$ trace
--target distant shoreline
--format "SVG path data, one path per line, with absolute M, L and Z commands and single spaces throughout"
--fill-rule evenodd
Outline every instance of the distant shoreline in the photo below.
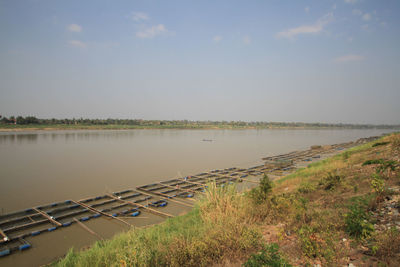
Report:
M 400 128 L 396 127 L 391 128 L 375 127 L 370 127 L 366 128 L 362 127 L 345 127 L 335 126 L 331 127 L 321 126 L 272 126 L 265 127 L 245 126 L 240 126 L 222 125 L 218 126 L 212 125 L 204 125 L 196 127 L 190 126 L 171 126 L 157 125 L 147 126 L 125 125 L 8 125 L 5 127 L 0 125 L 0 132 L 19 132 L 42 131 L 52 131 L 75 130 L 135 130 L 133 129 L 142 130 L 158 129 L 189 130 L 251 130 L 274 129 L 303 130 L 319 129 L 323 130 L 352 129 L 364 130 L 372 129 L 376 129 L 399 130 Z

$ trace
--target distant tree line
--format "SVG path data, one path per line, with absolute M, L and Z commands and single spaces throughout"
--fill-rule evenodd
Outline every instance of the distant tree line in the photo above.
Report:
M 383 125 L 361 124 L 347 124 L 315 123 L 293 122 L 265 122 L 223 121 L 200 121 L 178 120 L 153 120 L 131 119 L 114 119 L 110 118 L 106 119 L 84 119 L 86 118 L 58 119 L 54 118 L 50 119 L 41 119 L 34 116 L 29 116 L 25 117 L 21 116 L 14 117 L 16 116 L 5 117 L 0 115 L 0 125 L 14 124 L 19 125 L 28 125 L 32 124 L 41 125 L 110 125 L 116 125 L 139 126 L 144 127 L 149 126 L 154 127 L 154 126 L 174 128 L 191 128 L 214 127 L 223 127 L 244 128 L 248 127 L 261 128 L 275 128 L 284 127 L 307 128 L 342 128 L 365 129 L 378 128 L 383 129 L 396 128 L 400 128 L 400 125 Z

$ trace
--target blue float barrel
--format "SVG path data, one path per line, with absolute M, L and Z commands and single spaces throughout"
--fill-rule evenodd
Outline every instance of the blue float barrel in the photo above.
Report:
M 10 249 L 6 249 L 1 251 L 0 252 L 0 257 L 6 256 L 10 254 L 11 253 Z
M 32 233 L 31 231 L 31 236 L 36 236 L 40 234 L 42 232 L 38 231 L 33 231 Z
M 19 246 L 19 250 L 22 251 L 30 248 L 32 246 L 29 244 L 24 244 Z
M 136 211 L 132 213 L 131 216 L 135 217 L 139 215 L 140 215 L 140 211 Z

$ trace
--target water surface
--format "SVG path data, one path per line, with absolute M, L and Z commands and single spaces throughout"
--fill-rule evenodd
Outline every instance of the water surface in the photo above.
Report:
M 217 168 L 236 167 L 248 167 L 261 163 L 260 159 L 265 156 L 289 152 L 295 150 L 306 149 L 315 144 L 330 144 L 355 140 L 359 138 L 382 134 L 386 130 L 286 130 L 274 129 L 272 130 L 143 130 L 45 131 L 10 133 L 0 133 L 0 212 L 5 213 L 38 205 L 70 199 L 80 199 L 109 192 L 127 189 L 140 185 L 184 175 L 189 175 Z

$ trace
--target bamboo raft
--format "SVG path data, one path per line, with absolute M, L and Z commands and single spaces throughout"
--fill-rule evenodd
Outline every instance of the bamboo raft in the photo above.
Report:
M 248 168 L 232 168 L 212 170 L 194 175 L 138 186 L 135 190 L 131 189 L 79 200 L 69 200 L 36 207 L 0 216 L 0 257 L 6 256 L 17 251 L 25 251 L 32 246 L 26 239 L 69 226 L 76 223 L 90 231 L 83 223 L 96 218 L 103 217 L 120 222 L 126 225 L 131 226 L 124 218 L 128 217 L 133 218 L 139 216 L 143 211 L 167 218 L 174 216 L 159 209 L 166 206 L 169 202 L 188 207 L 192 207 L 196 196 L 204 194 L 208 183 L 213 182 L 222 187 L 228 184 L 243 182 L 255 184 L 259 182 L 246 177 L 260 178 L 265 174 L 279 177 L 295 171 L 300 163 L 307 163 L 320 159 L 325 155 L 330 155 L 360 144 L 375 140 L 379 137 L 360 138 L 355 142 L 351 142 L 326 146 L 313 146 L 308 150 L 292 152 L 263 158 L 264 164 L 259 165 Z

